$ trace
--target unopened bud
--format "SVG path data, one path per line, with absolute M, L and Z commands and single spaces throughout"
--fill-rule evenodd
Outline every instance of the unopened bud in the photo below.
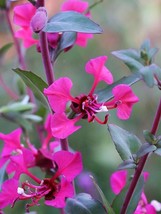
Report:
M 47 22 L 47 12 L 45 8 L 46 7 L 39 7 L 36 12 L 34 16 L 32 17 L 31 21 L 30 25 L 31 23 L 31 27 L 33 31 L 33 32 L 38 33 L 44 28 Z

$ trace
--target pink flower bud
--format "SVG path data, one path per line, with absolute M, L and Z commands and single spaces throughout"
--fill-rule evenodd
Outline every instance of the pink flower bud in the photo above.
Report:
M 34 16 L 32 17 L 31 21 L 30 25 L 31 23 L 31 27 L 33 31 L 33 32 L 38 33 L 43 29 L 47 22 L 47 12 L 45 8 L 46 7 L 39 7 L 36 12 Z

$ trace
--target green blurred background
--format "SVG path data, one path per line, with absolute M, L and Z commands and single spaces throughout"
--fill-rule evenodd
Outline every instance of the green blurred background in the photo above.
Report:
M 107 55 L 109 59 L 106 65 L 113 74 L 115 81 L 123 76 L 131 74 L 126 66 L 120 61 L 111 55 L 111 51 L 115 50 L 133 48 L 139 48 L 142 42 L 146 39 L 150 39 L 152 46 L 161 48 L 161 0 L 149 1 L 151 0 L 105 0 L 100 4 L 91 10 L 93 20 L 100 24 L 104 31 L 102 35 L 95 35 L 93 40 L 89 40 L 87 48 L 81 48 L 76 46 L 66 53 L 60 55 L 55 65 L 55 74 L 56 78 L 63 76 L 67 76 L 71 78 L 73 82 L 73 95 L 77 95 L 81 92 L 88 92 L 91 86 L 93 80 L 91 76 L 86 73 L 84 67 L 86 62 L 91 58 L 102 55 Z M 110 189 L 109 180 L 110 174 L 117 169 L 117 166 L 121 163 L 121 159 L 117 153 L 108 133 L 106 125 L 102 126 L 96 123 L 87 124 L 87 121 L 81 121 L 82 128 L 69 138 L 69 143 L 72 149 L 82 152 L 84 168 L 87 171 L 92 172 L 100 186 L 109 200 L 112 200 L 113 196 Z M 142 131 L 146 129 L 150 130 L 155 112 L 160 96 L 157 88 L 149 89 L 142 81 L 133 86 L 133 89 L 140 99 L 140 102 L 134 106 L 131 118 L 127 121 L 122 121 L 117 118 L 114 111 L 110 113 L 109 123 L 113 123 L 118 125 L 125 129 L 134 133 L 143 140 L 143 136 Z M 161 177 L 160 168 L 161 158 L 153 154 L 147 162 L 145 170 L 150 172 L 150 176 L 145 188 L 145 192 L 149 200 L 156 199 L 161 202 Z M 15 85 L 18 77 L 13 73 L 12 68 L 18 67 L 17 58 L 13 47 L 5 56 L 1 62 L 0 69 L 0 73 L 7 85 L 16 91 L 17 90 Z M 35 47 L 33 47 L 26 51 L 26 58 L 28 70 L 31 70 L 45 79 L 43 71 L 43 66 L 41 62 L 41 55 L 37 53 Z M 0 11 L 1 24 L 0 29 L 0 47 L 12 40 L 7 25 L 4 12 Z M 8 133 L 17 127 L 16 125 L 0 118 L 0 132 Z M 6 214 L 15 213 L 25 213 L 23 204 L 19 201 L 15 206 L 15 210 L 7 209 Z M 44 212 L 59 213 L 55 209 L 42 205 L 39 207 L 30 209 L 37 210 L 39 214 L 43 214 Z M 0 106 L 7 104 L 10 99 L 3 89 L 0 87 Z M 52 13 L 51 6 L 53 3 L 53 12 L 58 11 L 61 1 L 50 1 L 50 12 Z M 32 142 L 38 146 L 38 139 L 31 132 Z M 160 61 L 161 53 L 158 52 L 155 62 L 161 67 Z M 100 88 L 106 86 L 102 82 L 99 86 Z M 89 0 L 91 5 L 95 0 Z M 157 133 L 160 134 L 160 127 Z

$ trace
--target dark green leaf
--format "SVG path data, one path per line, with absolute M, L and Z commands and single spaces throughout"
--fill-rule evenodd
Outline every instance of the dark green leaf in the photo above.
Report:
M 17 73 L 23 80 L 26 85 L 31 89 L 35 96 L 45 107 L 50 109 L 46 98 L 43 93 L 44 88 L 48 87 L 48 85 L 38 76 L 30 71 L 20 70 L 22 69 L 16 68 L 18 69 L 13 69 L 13 71 Z
M 138 72 L 138 70 L 139 70 L 143 67 L 142 63 L 138 62 L 140 61 L 140 55 L 136 50 L 132 49 L 129 49 L 125 50 L 113 51 L 112 54 L 123 61 L 129 68 L 132 72 Z
M 0 9 L 6 9 L 6 0 L 0 0 Z
M 135 154 L 138 150 L 141 145 L 142 145 L 139 139 L 133 134 L 121 128 L 120 127 L 113 124 L 109 124 L 108 127 L 108 131 L 109 129 L 110 134 L 115 145 L 116 149 L 120 156 L 122 160 L 129 160 L 129 159 L 133 160 L 133 154 Z
M 53 16 L 46 25 L 43 29 L 44 32 L 51 32 L 49 33 L 56 32 L 78 32 L 87 33 L 91 33 L 95 34 L 102 33 L 102 28 L 97 24 L 85 16 L 77 12 L 71 11 L 64 11 L 66 12 L 61 12 Z
M 98 96 L 98 100 L 101 102 L 105 102 L 109 100 L 113 97 L 112 90 L 114 87 L 120 84 L 126 84 L 130 86 L 131 85 L 137 82 L 141 79 L 141 76 L 137 74 L 132 74 L 132 75 L 125 77 L 124 77 L 112 84 L 107 86 L 106 88 L 96 91 L 96 92 Z
M 93 182 L 102 200 L 102 205 L 103 203 L 104 207 L 106 210 L 108 214 L 115 214 L 115 213 L 112 208 L 110 204 L 107 200 L 104 194 L 101 189 L 98 185 L 93 177 L 91 176 Z
M 157 147 L 154 145 L 152 145 L 148 143 L 144 143 L 140 148 L 139 150 L 136 154 L 137 157 L 139 158 L 151 152 L 155 151 Z
M 1 48 L 0 49 L 0 58 L 8 51 L 13 44 L 14 43 L 9 43 L 5 45 Z
M 134 160 L 128 159 L 130 160 L 126 160 L 121 163 L 118 167 L 119 170 L 126 169 L 132 169 L 136 168 L 136 164 Z
M 76 34 L 77 36 L 76 32 L 64 32 L 62 35 L 60 40 L 59 43 L 58 47 L 54 50 L 53 51 L 52 56 L 53 54 L 52 59 L 54 61 L 55 61 L 59 54 L 66 49 L 72 47 L 74 45 L 76 38 Z
M 77 195 L 76 194 L 75 198 L 68 198 L 66 204 L 65 210 L 65 214 L 99 214 L 97 213 L 103 214 L 107 214 L 105 210 L 99 201 L 98 201 L 94 199 L 88 194 L 84 193 L 81 193 Z

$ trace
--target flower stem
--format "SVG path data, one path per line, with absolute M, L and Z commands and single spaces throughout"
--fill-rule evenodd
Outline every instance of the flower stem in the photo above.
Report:
M 64 150 L 68 151 L 68 138 L 64 138 L 66 139 L 61 139 L 60 141 L 61 145 L 61 149 Z
M 22 69 L 26 69 L 26 64 L 24 58 L 24 56 L 22 54 L 21 48 L 17 38 L 15 36 L 13 28 L 10 20 L 9 9 L 7 9 L 6 12 L 6 18 L 8 23 L 9 29 L 11 33 L 14 43 L 14 45 L 15 45 L 18 57 L 19 64 Z
M 1 75 L 0 76 L 0 85 L 6 92 L 13 100 L 18 100 L 19 96 L 9 88 L 7 84 L 6 85 Z
M 55 78 L 54 77 L 54 72 L 52 64 L 50 60 L 48 45 L 47 41 L 47 37 L 45 32 L 40 32 L 39 35 L 40 46 L 41 50 L 43 63 L 45 70 L 47 81 L 49 85 L 53 83 Z
M 127 209 L 132 196 L 138 181 L 141 174 L 145 165 L 147 158 L 148 158 L 148 154 L 147 154 L 141 158 L 138 164 L 138 166 L 136 170 L 133 178 L 128 191 L 126 195 L 124 203 L 121 210 L 120 214 L 125 214 Z M 160 102 L 158 106 L 158 108 L 155 115 L 153 123 L 151 130 L 151 132 L 154 136 L 156 134 L 159 124 L 161 116 L 161 99 Z

